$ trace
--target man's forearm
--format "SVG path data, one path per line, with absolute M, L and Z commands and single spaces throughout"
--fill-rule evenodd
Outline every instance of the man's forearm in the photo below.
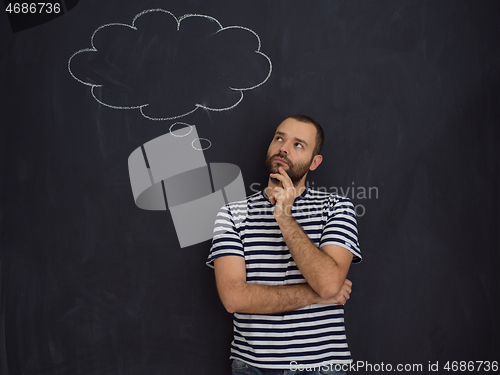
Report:
M 294 260 L 302 274 L 310 286 L 315 291 L 323 298 L 329 298 L 337 294 L 341 287 L 345 278 L 340 274 L 338 266 L 334 259 L 316 247 L 307 236 L 301 227 L 292 216 L 282 216 L 278 221 L 284 239 Z
M 232 286 L 232 292 L 226 297 L 221 294 L 222 301 L 229 312 L 245 313 L 250 314 L 271 314 L 289 311 L 304 307 L 311 304 L 322 302 L 320 296 L 307 284 L 299 284 L 278 286 L 272 285 L 265 285 L 245 283 L 240 283 Z

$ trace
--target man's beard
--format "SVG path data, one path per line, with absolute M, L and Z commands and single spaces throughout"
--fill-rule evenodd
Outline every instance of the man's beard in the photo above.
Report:
M 273 156 L 267 154 L 266 159 L 266 168 L 269 174 L 274 173 L 279 174 L 279 168 L 282 164 L 274 161 L 275 158 L 280 158 L 284 160 L 289 166 L 288 171 L 284 168 L 286 172 L 290 178 L 295 187 L 299 182 L 309 170 L 312 160 L 308 163 L 298 163 L 295 165 L 287 158 L 286 154 L 280 153 Z M 277 179 L 271 178 L 273 182 L 278 184 L 281 182 Z

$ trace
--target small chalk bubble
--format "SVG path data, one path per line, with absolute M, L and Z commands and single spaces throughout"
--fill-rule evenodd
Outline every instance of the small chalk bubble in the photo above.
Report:
M 188 135 L 192 132 L 193 128 L 193 126 L 186 123 L 178 122 L 176 122 L 170 126 L 169 130 L 172 135 L 176 137 L 184 137 Z M 174 126 L 177 126 L 184 126 L 181 128 L 177 129 L 173 129 Z M 188 130 L 186 133 L 186 129 Z
M 206 150 L 211 147 L 212 144 L 211 141 L 205 138 L 199 138 L 192 141 L 192 147 L 196 150 L 202 151 Z M 204 146 L 202 145 L 205 144 Z

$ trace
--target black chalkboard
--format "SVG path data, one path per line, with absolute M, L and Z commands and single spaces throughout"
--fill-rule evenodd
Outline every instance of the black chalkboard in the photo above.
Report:
M 225 191 L 218 199 L 231 200 L 229 183 L 240 181 L 235 193 L 252 194 L 266 185 L 265 152 L 275 128 L 288 114 L 309 114 L 323 125 L 326 135 L 322 166 L 309 175 L 309 186 L 348 196 L 356 206 L 363 262 L 352 266 L 349 277 L 354 283 L 352 297 L 346 305 L 346 329 L 350 348 L 359 373 L 373 373 L 382 365 L 422 365 L 420 373 L 447 373 L 445 367 L 464 361 L 499 361 L 499 185 L 500 51 L 499 39 L 500 3 L 493 1 L 300 1 L 296 0 L 208 1 L 82 0 L 65 2 L 62 15 L 36 23 L 4 11 L 0 28 L 0 374 L 15 374 L 230 374 L 229 349 L 233 321 L 218 299 L 212 270 L 205 265 L 211 239 L 195 237 L 200 225 L 183 223 L 190 245 L 182 244 L 173 207 L 203 195 Z M 169 202 L 170 208 L 141 209 L 137 205 L 162 201 L 175 186 L 143 174 L 134 193 L 129 172 L 129 156 L 136 151 L 139 174 L 153 169 L 155 149 L 150 142 L 169 133 L 173 124 L 179 133 L 195 125 L 198 140 L 192 146 L 202 148 L 204 157 L 195 175 L 184 175 L 185 181 L 205 181 L 207 185 Z M 183 158 L 167 154 L 164 165 L 179 166 Z M 489 373 L 476 362 L 468 363 L 476 373 Z M 170 72 L 169 77 L 152 74 L 163 69 Z M 182 39 L 167 39 L 182 32 Z

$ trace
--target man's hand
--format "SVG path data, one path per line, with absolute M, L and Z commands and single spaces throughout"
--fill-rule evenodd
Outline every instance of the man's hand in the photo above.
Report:
M 338 294 L 331 298 L 327 299 L 322 299 L 317 303 L 322 304 L 334 304 L 341 305 L 345 304 L 350 297 L 350 293 L 352 292 L 352 283 L 350 280 L 346 279 L 345 280 Z
M 290 178 L 286 172 L 282 167 L 279 167 L 279 173 L 270 174 L 270 177 L 277 179 L 281 182 L 279 187 L 274 187 L 269 195 L 269 199 L 271 204 L 275 204 L 274 215 L 277 220 L 281 218 L 287 217 L 291 217 L 293 211 L 291 211 L 295 198 L 295 188 Z

